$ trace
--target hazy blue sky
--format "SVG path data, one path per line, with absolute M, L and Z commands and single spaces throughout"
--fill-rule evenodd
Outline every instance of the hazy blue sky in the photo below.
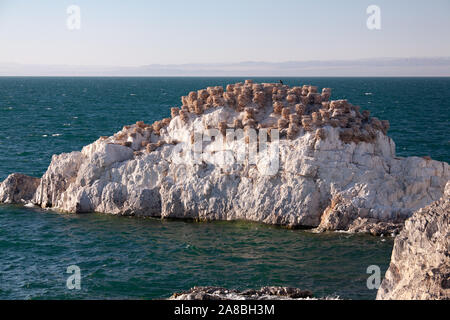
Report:
M 338 0 L 276 0 L 228 0 L 224 1 L 188 0 L 130 0 L 126 1 L 110 0 L 52 0 L 0 0 L 0 62 L 32 64 L 107 65 L 134 66 L 152 64 L 208 63 L 250 61 L 288 61 L 352 59 L 379 57 L 423 57 L 450 56 L 450 0 L 417 1 L 405 0 Z M 369 31 L 366 26 L 366 9 L 371 3 L 381 7 L 382 29 L 378 31 Z M 81 30 L 71 31 L 66 27 L 67 14 L 66 10 L 71 3 L 81 7 Z

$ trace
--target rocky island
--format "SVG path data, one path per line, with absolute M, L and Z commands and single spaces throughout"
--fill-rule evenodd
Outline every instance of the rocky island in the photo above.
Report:
M 226 87 L 214 87 L 192 92 L 182 98 L 182 108 L 172 108 L 170 117 L 149 125 L 140 121 L 109 137 L 103 137 L 79 151 L 54 156 L 46 173 L 39 179 L 13 173 L 0 186 L 0 203 L 30 203 L 42 207 L 74 213 L 98 212 L 110 214 L 192 219 L 204 221 L 219 220 L 248 220 L 291 227 L 316 228 L 320 231 L 333 230 L 361 231 L 379 234 L 395 232 L 413 212 L 430 204 L 443 196 L 445 186 L 450 177 L 450 171 L 447 163 L 419 157 L 401 158 L 395 155 L 395 144 L 387 135 L 389 123 L 370 116 L 370 112 L 343 100 L 330 101 L 331 89 L 325 88 L 319 93 L 317 87 L 308 85 L 293 87 L 271 83 L 259 84 L 247 79 L 244 83 L 231 84 Z M 268 160 L 267 153 L 256 143 L 264 138 L 263 133 L 267 133 L 268 149 L 276 150 L 276 157 Z

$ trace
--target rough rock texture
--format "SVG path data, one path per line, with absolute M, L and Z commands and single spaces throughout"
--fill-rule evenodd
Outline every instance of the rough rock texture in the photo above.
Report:
M 188 291 L 174 294 L 168 300 L 292 300 L 309 299 L 313 297 L 313 293 L 308 290 L 303 290 L 295 288 L 285 287 L 264 287 L 259 290 L 252 290 L 252 289 L 243 291 L 235 290 L 230 290 L 218 287 L 194 287 Z
M 40 183 L 40 179 L 31 177 L 21 174 L 16 173 L 8 176 L 3 183 L 0 183 L 0 203 L 27 203 L 31 201 L 34 197 L 36 190 Z
M 401 300 L 413 300 L 450 299 L 450 183 L 448 183 L 443 198 L 420 210 L 405 222 L 405 226 L 401 233 L 396 237 L 390 265 L 377 295 L 377 299 L 384 300 L 392 299 Z
M 369 219 L 359 217 L 353 221 L 348 227 L 348 232 L 355 233 L 369 233 L 375 236 L 379 236 L 386 235 L 395 236 L 400 232 L 403 227 L 403 222 L 400 223 L 401 219 L 395 219 L 391 222 L 387 221 L 379 221 L 375 219 Z
M 36 205 L 76 213 L 99 212 L 123 215 L 152 216 L 166 218 L 186 218 L 200 220 L 248 220 L 294 227 L 317 227 L 321 230 L 349 230 L 379 233 L 390 233 L 415 211 L 439 199 L 450 176 L 449 165 L 445 163 L 416 157 L 403 159 L 395 156 L 395 144 L 386 134 L 390 124 L 372 117 L 368 111 L 362 111 L 345 100 L 327 101 L 332 90 L 325 88 L 320 95 L 316 86 L 291 87 L 279 84 L 258 84 L 247 81 L 225 87 L 212 87 L 194 92 L 182 98 L 183 106 L 171 110 L 172 118 L 166 118 L 151 125 L 140 122 L 124 128 L 113 136 L 104 137 L 76 152 L 54 156 L 48 169 L 42 178 L 32 201 Z M 270 158 L 265 150 L 258 150 L 252 142 L 265 130 L 269 132 L 270 150 L 279 150 L 279 157 Z M 248 152 L 244 160 L 236 156 L 242 148 Z M 236 129 L 236 140 L 227 132 L 231 129 Z M 3 198 L 13 199 L 7 191 Z M 222 145 L 217 142 L 224 139 L 226 143 Z M 281 139 L 276 143 L 277 134 Z

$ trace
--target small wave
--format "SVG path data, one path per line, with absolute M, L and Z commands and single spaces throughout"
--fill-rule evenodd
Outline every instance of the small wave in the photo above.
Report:
M 336 233 L 349 234 L 353 234 L 355 233 L 347 230 L 334 230 L 336 231 L 332 231 Z
M 58 137 L 62 135 L 63 134 L 56 133 L 58 134 L 52 134 L 52 137 Z
M 372 95 L 374 94 L 370 92 L 366 92 L 365 95 L 367 96 Z

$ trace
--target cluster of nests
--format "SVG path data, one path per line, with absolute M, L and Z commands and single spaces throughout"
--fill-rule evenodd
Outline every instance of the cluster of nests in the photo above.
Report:
M 316 139 L 325 139 L 326 131 L 322 128 L 327 125 L 340 129 L 340 138 L 344 143 L 373 142 L 376 138 L 378 130 L 386 134 L 389 128 L 389 122 L 385 120 L 381 121 L 377 118 L 371 116 L 368 110 L 360 111 L 360 107 L 352 105 L 346 100 L 329 101 L 331 94 L 331 89 L 325 87 L 320 94 L 317 87 L 308 85 L 292 87 L 286 85 L 274 83 L 255 83 L 251 80 L 246 80 L 245 83 L 228 84 L 225 91 L 223 87 L 218 86 L 191 92 L 186 96 L 182 97 L 182 108 L 171 108 L 171 118 L 167 118 L 149 125 L 139 122 L 133 126 L 124 128 L 121 135 L 134 135 L 141 134 L 145 139 L 141 144 L 150 152 L 161 146 L 165 142 L 149 143 L 152 134 L 159 136 L 161 129 L 169 125 L 172 119 L 178 117 L 185 123 L 189 123 L 192 114 L 199 116 L 208 110 L 214 108 L 227 106 L 235 110 L 240 115 L 235 118 L 233 123 L 220 122 L 217 129 L 225 135 L 227 129 L 267 129 L 269 134 L 271 129 L 278 129 L 281 137 L 285 136 L 289 139 L 295 139 L 302 129 L 307 132 L 315 132 Z M 130 146 L 131 142 L 126 141 L 124 145 Z M 120 140 L 125 137 L 115 137 Z
M 134 139 L 135 140 L 139 135 L 140 139 L 140 144 L 137 149 L 145 148 L 148 153 L 152 152 L 167 143 L 163 140 L 159 140 L 155 143 L 151 143 L 152 134 L 156 136 L 160 136 L 160 130 L 170 124 L 171 118 L 167 118 L 160 121 L 157 121 L 151 125 L 147 124 L 142 121 L 138 121 L 135 125 L 129 126 L 124 126 L 122 131 L 114 135 L 115 141 L 122 141 L 118 144 L 128 147 L 132 148 Z M 177 144 L 174 140 L 173 144 Z

